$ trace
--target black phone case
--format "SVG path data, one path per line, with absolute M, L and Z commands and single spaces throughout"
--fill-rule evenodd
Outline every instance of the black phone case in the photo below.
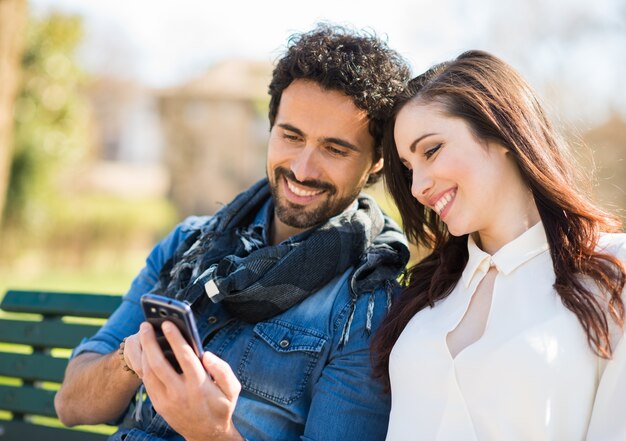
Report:
M 146 294 L 141 297 L 141 303 L 146 321 L 152 324 L 154 328 L 158 342 L 162 350 L 164 355 L 179 374 L 183 372 L 177 360 L 161 329 L 161 325 L 166 319 L 175 324 L 187 342 L 194 350 L 200 359 L 202 356 L 203 350 L 192 312 L 188 304 L 182 302 L 171 298 L 152 294 Z

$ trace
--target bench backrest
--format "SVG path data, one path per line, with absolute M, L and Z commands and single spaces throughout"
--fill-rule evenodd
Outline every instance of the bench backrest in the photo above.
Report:
M 0 304 L 0 392 L 0 412 L 11 413 L 10 419 L 0 419 L 0 441 L 20 440 L 76 440 L 93 441 L 106 439 L 106 435 L 63 428 L 57 421 L 53 403 L 55 392 L 62 381 L 70 350 L 84 338 L 92 336 L 99 328 L 101 324 L 120 304 L 122 297 L 113 295 L 9 290 Z

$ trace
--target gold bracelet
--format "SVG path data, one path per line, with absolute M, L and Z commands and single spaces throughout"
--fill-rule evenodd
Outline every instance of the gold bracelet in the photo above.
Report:
M 136 375 L 135 371 L 127 365 L 124 355 L 125 344 L 126 338 L 124 338 L 119 345 L 118 354 L 122 363 L 122 367 L 124 371 L 130 372 L 135 375 Z

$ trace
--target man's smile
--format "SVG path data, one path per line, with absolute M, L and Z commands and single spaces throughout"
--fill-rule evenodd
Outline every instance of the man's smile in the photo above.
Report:
M 321 189 L 317 189 L 313 190 L 308 188 L 310 187 L 303 186 L 294 182 L 285 176 L 283 176 L 288 188 L 291 192 L 297 196 L 302 197 L 313 197 L 320 194 L 325 191 Z

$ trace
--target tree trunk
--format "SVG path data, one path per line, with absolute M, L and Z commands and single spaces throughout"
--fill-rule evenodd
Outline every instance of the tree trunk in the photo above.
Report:
M 14 102 L 19 89 L 20 68 L 26 22 L 26 0 L 0 0 L 0 220 L 1 220 L 5 203 L 13 148 Z

